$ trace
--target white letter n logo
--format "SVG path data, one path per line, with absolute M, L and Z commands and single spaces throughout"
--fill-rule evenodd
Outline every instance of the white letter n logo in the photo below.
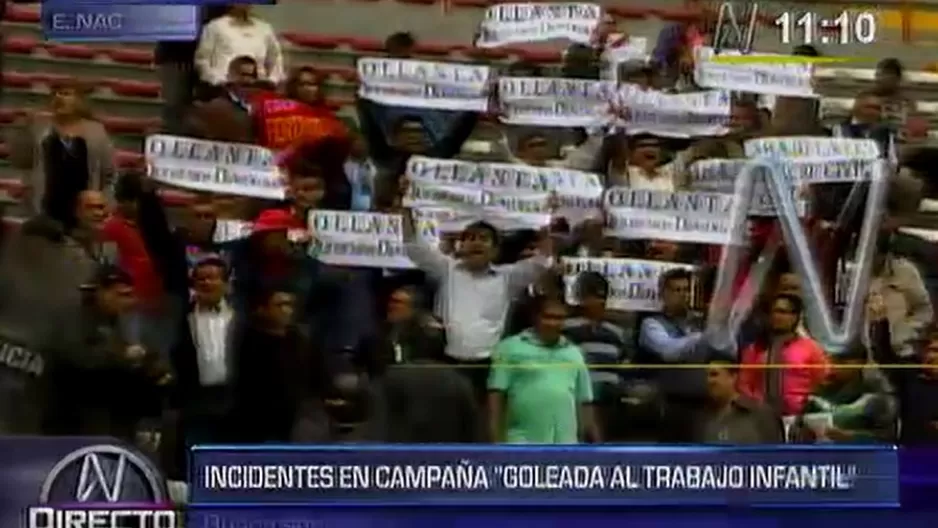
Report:
M 748 4 L 745 11 L 741 11 L 741 15 L 738 19 L 732 2 L 722 2 L 719 8 L 717 21 L 714 30 L 712 47 L 717 54 L 726 49 L 735 50 L 743 54 L 751 53 L 757 21 L 758 5 L 754 3 Z M 748 25 L 744 30 L 739 22 L 748 20 Z
M 88 502 L 99 488 L 107 503 L 114 503 L 119 501 L 126 467 L 126 457 L 122 455 L 118 457 L 116 468 L 110 483 L 100 459 L 97 454 L 92 453 L 85 456 L 83 460 L 76 492 L 76 500 L 81 503 Z

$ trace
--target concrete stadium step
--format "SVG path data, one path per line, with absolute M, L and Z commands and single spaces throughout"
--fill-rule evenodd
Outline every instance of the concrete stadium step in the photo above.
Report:
M 157 99 L 151 99 L 124 97 L 100 94 L 92 94 L 91 99 L 94 110 L 111 115 L 117 115 L 127 117 L 158 117 L 162 102 Z M 41 108 L 47 106 L 48 92 L 40 90 L 15 88 L 6 87 L 4 91 L 4 105 L 13 107 L 26 108 Z
M 35 55 L 24 55 L 9 53 L 5 56 L 4 67 L 10 70 L 25 73 L 39 73 L 60 74 L 81 77 L 85 74 L 90 74 L 94 77 L 108 77 L 132 80 L 141 80 L 152 81 L 156 78 L 153 68 L 139 65 L 123 64 L 100 60 L 65 59 Z

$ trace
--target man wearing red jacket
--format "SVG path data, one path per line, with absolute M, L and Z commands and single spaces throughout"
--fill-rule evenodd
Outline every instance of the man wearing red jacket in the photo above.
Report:
M 118 180 L 115 187 L 116 208 L 102 226 L 101 235 L 104 240 L 116 244 L 119 267 L 127 273 L 131 279 L 144 327 L 142 330 L 154 334 L 150 337 L 159 338 L 155 345 L 160 349 L 155 351 L 160 354 L 166 353 L 172 343 L 172 323 L 163 282 L 156 263 L 148 249 L 138 224 L 138 201 L 143 192 L 142 182 L 139 176 L 125 176 Z

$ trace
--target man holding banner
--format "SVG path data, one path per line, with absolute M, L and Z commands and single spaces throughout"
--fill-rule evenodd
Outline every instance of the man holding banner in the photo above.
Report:
M 436 314 L 443 321 L 447 335 L 446 358 L 453 363 L 468 368 L 465 372 L 472 382 L 479 398 L 484 399 L 492 350 L 502 336 L 511 301 L 544 272 L 552 261 L 552 245 L 549 237 L 544 236 L 538 254 L 513 264 L 500 266 L 492 265 L 498 251 L 499 231 L 489 223 L 481 221 L 469 225 L 462 232 L 459 240 L 460 254 L 458 258 L 448 256 L 419 236 L 410 209 L 403 212 L 405 252 L 416 266 L 438 283 Z

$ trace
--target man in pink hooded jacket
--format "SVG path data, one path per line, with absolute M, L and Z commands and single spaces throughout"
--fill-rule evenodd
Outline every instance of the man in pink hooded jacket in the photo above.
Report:
M 788 294 L 778 294 L 772 304 L 768 327 L 764 336 L 743 350 L 741 356 L 741 370 L 738 381 L 740 392 L 751 398 L 766 403 L 781 416 L 796 415 L 801 412 L 807 398 L 826 377 L 829 369 L 829 360 L 820 346 L 809 337 L 799 335 L 798 330 L 803 304 L 799 296 Z

